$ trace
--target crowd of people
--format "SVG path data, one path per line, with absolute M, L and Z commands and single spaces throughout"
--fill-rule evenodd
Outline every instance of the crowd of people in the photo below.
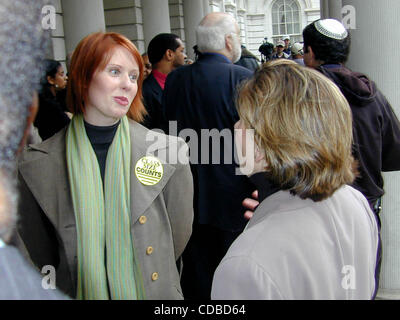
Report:
M 41 1 L 15 1 L 0 4 L 0 21 L 9 27 L 0 29 L 0 61 L 2 66 L 0 92 L 0 299 L 162 300 L 257 299 L 374 299 L 377 293 L 382 252 L 379 217 L 383 190 L 382 171 L 400 170 L 400 124 L 387 99 L 366 75 L 352 71 L 345 66 L 350 50 L 350 34 L 339 21 L 331 19 L 316 20 L 303 30 L 304 43 L 290 44 L 289 36 L 279 40 L 270 61 L 260 64 L 240 42 L 240 29 L 234 18 L 226 13 L 210 13 L 203 18 L 196 29 L 196 62 L 188 61 L 182 39 L 173 34 L 163 33 L 153 37 L 144 55 L 123 35 L 111 32 L 94 32 L 80 41 L 71 57 L 67 77 L 59 62 L 45 59 L 49 33 L 40 27 Z M 56 290 L 46 290 L 39 271 L 49 266 L 55 269 Z M 343 268 L 354 267 L 356 287 L 343 285 Z M 32 123 L 37 127 L 43 143 L 26 144 Z M 213 134 L 203 137 L 204 132 L 225 133 L 217 144 Z M 9 50 L 19 51 L 14 60 Z M 27 71 L 20 73 L 22 61 Z

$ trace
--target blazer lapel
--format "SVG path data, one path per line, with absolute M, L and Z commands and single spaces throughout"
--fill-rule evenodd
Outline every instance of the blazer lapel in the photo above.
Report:
M 131 122 L 131 143 L 132 147 L 131 154 L 131 203 L 132 223 L 133 225 L 152 203 L 162 191 L 175 170 L 173 166 L 166 163 L 164 157 L 160 151 L 166 148 L 166 139 L 164 135 L 158 135 L 165 143 L 160 143 L 160 147 L 152 148 L 152 144 L 155 141 L 146 141 L 146 136 L 149 131 L 136 122 Z M 160 159 L 163 164 L 163 175 L 161 179 L 157 184 L 150 186 L 146 186 L 139 181 L 135 174 L 135 165 L 143 156 L 154 156 Z M 151 148 L 154 151 L 150 151 Z

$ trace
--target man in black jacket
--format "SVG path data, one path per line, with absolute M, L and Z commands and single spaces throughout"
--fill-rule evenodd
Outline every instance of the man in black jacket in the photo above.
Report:
M 234 103 L 236 89 L 240 82 L 253 74 L 250 70 L 233 64 L 239 60 L 241 53 L 239 28 L 234 18 L 227 13 L 211 13 L 202 20 L 196 30 L 198 50 L 202 53 L 197 61 L 191 65 L 176 69 L 168 75 L 163 98 L 163 106 L 168 120 L 177 122 L 177 133 L 183 135 L 189 131 L 195 135 L 190 137 L 191 167 L 194 178 L 195 192 L 194 206 L 195 218 L 192 236 L 183 255 L 182 289 L 185 299 L 210 299 L 213 273 L 232 242 L 242 231 L 246 223 L 243 217 L 242 199 L 249 196 L 254 187 L 250 183 L 247 177 L 235 175 L 235 165 L 232 158 L 233 150 L 233 133 L 234 125 L 239 119 Z M 212 133 L 221 134 L 217 138 L 220 144 L 215 143 Z M 197 135 L 200 148 L 193 145 Z M 224 159 L 231 157 L 231 162 L 226 163 Z M 214 155 L 221 161 L 214 162 Z M 203 133 L 210 133 L 206 138 Z
M 155 129 L 157 128 L 164 129 L 166 121 L 164 117 L 164 113 L 161 107 L 162 101 L 162 96 L 166 79 L 169 73 L 179 67 L 185 64 L 186 55 L 184 46 L 182 41 L 177 35 L 168 33 L 162 33 L 154 37 L 150 42 L 148 48 L 148 58 L 152 66 L 152 72 L 145 80 L 143 84 L 143 94 L 144 104 L 148 113 L 145 119 L 144 125 L 150 129 Z
M 255 72 L 258 68 L 259 70 L 259 62 L 258 58 L 251 53 L 244 45 L 241 45 L 242 53 L 241 51 L 241 56 L 240 60 L 235 63 L 237 65 L 242 66 L 250 70 Z
M 379 215 L 381 208 L 381 198 L 384 193 L 382 171 L 391 171 L 400 170 L 400 123 L 387 100 L 377 87 L 375 83 L 362 73 L 354 72 L 344 66 L 350 51 L 350 36 L 345 28 L 339 21 L 332 19 L 316 20 L 303 30 L 304 48 L 304 61 L 306 65 L 319 71 L 332 80 L 339 88 L 347 100 L 351 108 L 353 117 L 353 154 L 358 163 L 359 177 L 355 180 L 353 187 L 359 190 L 367 199 L 377 218 L 379 229 L 381 225 Z M 381 260 L 381 249 L 379 248 L 376 273 L 376 290 L 377 292 Z
M 303 31 L 304 45 L 304 62 L 309 67 L 315 68 L 333 81 L 339 87 L 349 103 L 353 113 L 354 157 L 358 160 L 360 176 L 355 180 L 354 187 L 364 194 L 377 215 L 378 213 L 378 203 L 384 192 L 381 171 L 391 171 L 400 170 L 400 124 L 389 103 L 377 87 L 375 83 L 362 73 L 354 72 L 344 66 L 350 51 L 350 36 L 345 28 L 339 21 L 332 19 L 326 19 L 317 21 L 307 26 Z

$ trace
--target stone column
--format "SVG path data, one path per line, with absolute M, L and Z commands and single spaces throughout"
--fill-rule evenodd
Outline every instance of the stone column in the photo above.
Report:
M 143 27 L 145 43 L 146 50 L 149 43 L 153 37 L 160 33 L 171 33 L 170 18 L 168 0 L 143 0 L 142 3 Z
M 210 8 L 210 12 L 223 12 L 222 5 L 222 4 L 221 0 L 210 0 L 209 3 Z
M 204 16 L 206 16 L 209 12 L 210 14 L 211 10 L 210 1 L 208 0 L 202 0 L 203 2 Z
M 335 18 L 336 19 L 341 20 L 341 18 L 342 0 L 333 0 L 335 1 L 329 0 L 320 0 L 321 19 L 331 18 Z
M 236 9 L 236 5 L 235 3 L 231 1 L 227 1 L 224 6 L 225 6 L 225 12 L 231 14 L 235 19 L 237 18 Z
M 66 63 L 65 65 L 66 55 L 65 41 L 64 30 L 63 15 L 62 8 L 60 0 L 56 0 L 54 3 L 56 11 L 56 29 L 52 30 L 51 34 L 52 46 L 52 55 L 48 57 L 63 63 L 62 64 L 66 71 Z
M 195 32 L 196 28 L 204 16 L 205 9 L 204 6 L 204 2 L 202 1 L 184 0 L 183 3 L 184 20 L 186 41 L 186 51 L 189 58 L 194 59 L 194 53 L 192 48 L 196 43 L 196 36 Z
M 353 69 L 367 74 L 376 82 L 378 87 L 385 95 L 391 104 L 396 114 L 400 117 L 400 80 L 396 70 L 400 70 L 400 53 L 398 49 L 398 42 L 394 40 L 400 38 L 400 30 L 396 23 L 400 9 L 400 2 L 396 0 L 375 1 L 371 0 L 343 0 L 343 23 L 353 24 L 354 29 L 350 30 L 352 38 L 352 45 L 350 58 L 347 65 Z M 386 299 L 392 298 L 400 300 L 400 200 L 399 196 L 400 190 L 400 172 L 384 174 L 386 194 L 383 198 L 383 210 L 381 214 L 382 228 L 383 259 L 378 297 Z M 379 48 L 384 48 L 385 52 L 390 53 L 390 58 L 384 58 Z
M 103 0 L 103 4 L 105 13 L 106 32 L 115 32 L 123 34 L 135 44 L 141 54 L 146 51 L 144 41 L 141 0 L 126 0 L 122 1 L 108 0 Z
M 171 27 L 171 32 L 179 36 L 181 40 L 182 40 L 186 48 L 185 22 L 184 24 L 183 0 L 169 0 L 170 23 Z
M 388 99 L 398 117 L 400 116 L 400 81 L 397 70 L 400 70 L 400 53 L 398 49 L 398 43 L 395 39 L 400 39 L 400 29 L 396 26 L 397 14 L 400 10 L 400 2 L 396 0 L 375 1 L 371 0 L 342 0 L 343 12 L 339 15 L 329 17 L 340 19 L 346 26 L 350 26 L 349 31 L 352 37 L 351 52 L 347 65 L 350 69 L 367 74 L 373 80 Z M 386 195 L 383 198 L 383 209 L 381 213 L 383 257 L 380 280 L 380 286 L 377 299 L 400 299 L 400 214 L 400 172 L 384 173 Z M 388 56 L 383 56 L 380 48 L 384 48 L 384 52 L 388 53 Z
M 92 0 L 88 1 L 72 0 L 62 0 L 63 17 L 65 38 L 65 44 L 67 53 L 72 52 L 81 39 L 91 33 L 101 31 L 105 31 L 105 22 L 103 4 L 103 0 Z
M 240 29 L 241 43 L 247 46 L 246 31 L 246 10 L 242 8 L 238 8 L 240 9 L 237 9 L 237 21 Z

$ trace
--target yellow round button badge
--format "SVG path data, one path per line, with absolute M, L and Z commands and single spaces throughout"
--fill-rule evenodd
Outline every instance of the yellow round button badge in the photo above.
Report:
M 150 186 L 157 184 L 161 180 L 163 176 L 163 166 L 160 160 L 155 157 L 150 156 L 146 156 L 138 160 L 135 167 L 135 173 L 137 178 L 143 185 Z

